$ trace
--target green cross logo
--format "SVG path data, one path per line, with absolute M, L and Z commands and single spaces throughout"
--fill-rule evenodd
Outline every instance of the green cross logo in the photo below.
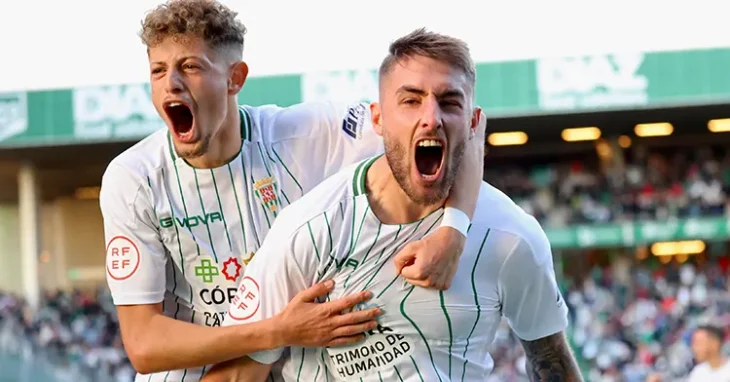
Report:
M 219 272 L 217 266 L 214 266 L 209 259 L 201 259 L 201 265 L 194 267 L 195 276 L 200 276 L 205 283 L 213 283 L 213 276 L 218 276 Z

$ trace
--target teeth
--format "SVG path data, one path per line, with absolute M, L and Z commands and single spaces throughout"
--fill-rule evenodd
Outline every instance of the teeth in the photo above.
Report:
M 442 145 L 440 141 L 434 140 L 422 140 L 424 141 L 420 141 L 418 144 L 419 147 L 441 147 Z
M 172 102 L 167 105 L 170 107 L 184 106 L 183 105 L 183 104 L 179 102 Z

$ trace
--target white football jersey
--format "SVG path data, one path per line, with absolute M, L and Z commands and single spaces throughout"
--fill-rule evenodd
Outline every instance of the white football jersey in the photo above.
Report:
M 378 328 L 367 334 L 365 341 L 351 346 L 324 348 L 290 348 L 287 355 L 280 349 L 251 354 L 251 358 L 262 363 L 270 364 L 278 361 L 276 379 L 287 381 L 484 381 L 494 365 L 488 351 L 502 316 L 506 317 L 513 331 L 522 339 L 533 340 L 559 332 L 567 327 L 567 308 L 560 294 L 555 278 L 550 245 L 539 224 L 500 191 L 485 183 L 481 187 L 476 211 L 452 286 L 446 292 L 410 286 L 396 272 L 391 258 L 409 242 L 431 234 L 443 216 L 443 208 L 412 224 L 383 225 L 370 209 L 365 189 L 365 178 L 369 167 L 378 158 L 372 158 L 355 165 L 328 179 L 283 212 L 249 266 L 230 307 L 226 326 L 270 318 L 282 310 L 297 293 L 325 279 L 334 279 L 336 284 L 328 299 L 334 299 L 369 289 L 374 297 L 358 310 L 377 305 L 383 309 Z
M 343 167 L 382 152 L 382 140 L 372 129 L 367 104 L 342 107 L 327 103 L 308 103 L 285 108 L 274 106 L 240 107 L 243 144 L 240 153 L 226 165 L 211 169 L 195 169 L 176 155 L 167 129 L 156 132 L 113 159 L 103 176 L 100 203 L 105 228 L 107 281 L 116 305 L 152 304 L 162 302 L 165 316 L 201 325 L 218 326 L 224 321 L 228 305 L 245 270 L 283 208 L 301 197 L 316 185 Z M 137 376 L 137 381 L 197 381 L 206 370 L 200 368 Z

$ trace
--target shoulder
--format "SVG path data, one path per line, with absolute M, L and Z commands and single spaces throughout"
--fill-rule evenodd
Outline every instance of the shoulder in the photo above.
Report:
M 528 214 L 511 199 L 501 191 L 487 183 L 483 181 L 478 198 L 476 211 L 472 224 L 484 230 L 490 230 L 491 241 L 496 243 L 501 250 L 496 254 L 504 256 L 503 260 L 514 251 L 528 252 L 531 256 L 528 260 L 534 261 L 537 266 L 553 261 L 550 245 L 544 231 L 537 220 L 532 216 Z
M 172 157 L 172 149 L 168 142 L 168 135 L 166 129 L 162 129 L 153 133 L 124 151 L 114 158 L 109 164 L 103 175 L 104 178 L 114 178 L 120 176 L 130 176 L 133 178 L 146 179 L 147 176 L 167 164 Z
M 168 143 L 167 129 L 160 129 L 121 153 L 111 161 L 105 170 L 102 179 L 102 185 L 100 195 L 100 202 L 102 206 L 112 199 L 122 199 L 132 203 L 139 195 L 141 190 L 148 186 L 149 178 L 172 159 L 171 147 Z
M 707 377 L 710 371 L 710 368 L 708 364 L 703 362 L 695 366 L 690 373 L 689 377 L 689 381 L 692 382 L 703 380 Z
M 289 139 L 311 137 L 321 138 L 321 129 L 337 127 L 343 133 L 355 138 L 362 127 L 369 120 L 366 116 L 368 109 L 367 105 L 362 103 L 352 104 L 329 102 L 305 102 L 286 107 L 282 107 L 274 105 L 267 105 L 255 107 L 242 105 L 241 108 L 249 114 L 253 121 L 254 129 L 254 138 L 258 137 L 273 143 Z

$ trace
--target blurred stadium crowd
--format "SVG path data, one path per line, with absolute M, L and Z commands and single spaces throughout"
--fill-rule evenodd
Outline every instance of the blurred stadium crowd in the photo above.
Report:
M 628 250 L 606 265 L 595 265 L 579 277 L 566 276 L 559 280 L 571 313 L 571 340 L 588 381 L 608 381 L 644 382 L 651 373 L 660 376 L 662 382 L 682 381 L 694 365 L 690 342 L 691 333 L 699 324 L 710 323 L 726 328 L 730 327 L 730 262 L 727 257 L 696 262 L 693 258 L 661 264 L 655 259 L 639 260 Z M 517 201 L 524 209 L 538 218 L 545 227 L 571 224 L 697 216 L 718 216 L 730 213 L 730 150 L 706 147 L 701 149 L 650 151 L 635 147 L 622 159 L 603 166 L 597 157 L 521 167 L 517 164 L 508 166 L 486 164 L 485 178 Z M 16 352 L 19 356 L 39 358 L 60 370 L 96 381 L 132 381 L 134 373 L 124 353 L 110 296 L 104 289 L 95 292 L 51 293 L 44 295 L 41 310 L 31 318 L 22 300 L 14 296 L 0 294 L 0 352 Z M 524 355 L 517 340 L 504 322 L 495 339 L 492 352 L 496 367 L 489 381 L 525 381 Z M 726 332 L 725 352 L 730 355 L 730 331 Z
M 486 180 L 502 190 L 547 227 L 563 226 L 573 224 L 652 219 L 662 220 L 672 217 L 716 216 L 725 214 L 728 208 L 730 189 L 730 151 L 721 147 L 710 147 L 678 149 L 651 150 L 638 146 L 619 160 L 606 165 L 601 163 L 595 155 L 590 158 L 577 157 L 567 161 L 525 166 L 492 167 L 487 159 L 485 171 Z
M 9 354 L 48 369 L 60 380 L 111 382 L 128 382 L 133 380 L 135 373 L 124 352 L 115 313 L 110 294 L 103 288 L 96 292 L 74 291 L 70 293 L 59 292 L 47 293 L 42 297 L 41 306 L 35 315 L 29 314 L 29 308 L 22 299 L 16 296 L 0 293 L 0 353 Z

